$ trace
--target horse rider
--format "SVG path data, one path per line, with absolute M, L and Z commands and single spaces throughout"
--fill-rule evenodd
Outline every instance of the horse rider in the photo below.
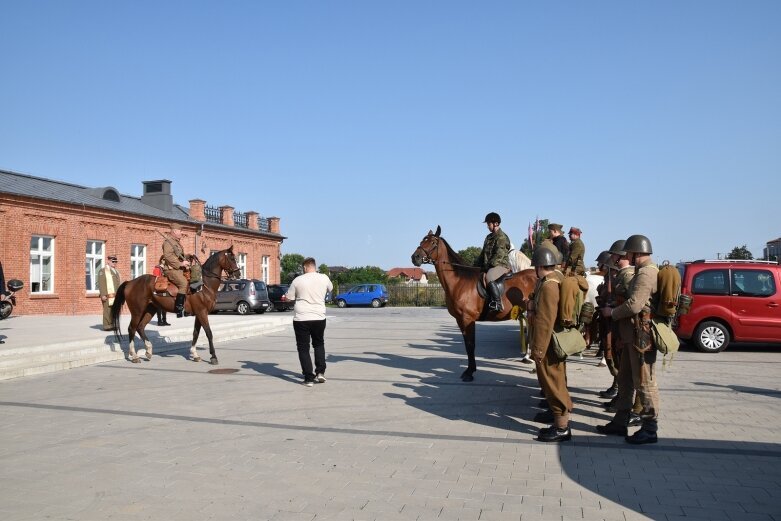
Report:
M 580 239 L 582 232 L 578 227 L 571 227 L 568 233 L 570 238 L 569 251 L 569 255 L 566 257 L 564 274 L 567 275 L 573 273 L 584 276 L 585 274 L 585 266 L 584 262 L 585 252 L 585 246 L 582 240 Z
M 562 230 L 562 224 L 551 223 L 547 226 L 550 233 L 550 238 L 553 244 L 559 251 L 562 257 L 566 261 L 569 257 L 569 244 L 567 240 L 563 235 Z
M 495 281 L 507 273 L 511 271 L 509 259 L 510 243 L 509 237 L 500 229 L 501 219 L 498 213 L 491 212 L 486 215 L 484 222 L 487 226 L 489 232 L 485 239 L 482 251 L 478 259 L 478 265 L 483 273 L 483 280 L 490 296 L 489 308 L 500 313 L 503 309 L 502 298 L 499 288 Z
M 173 223 L 170 227 L 170 233 L 166 236 L 162 246 L 164 267 L 164 275 L 177 287 L 178 291 L 175 302 L 175 310 L 178 318 L 184 317 L 184 305 L 188 283 L 184 274 L 183 270 L 187 268 L 190 264 L 185 255 L 184 250 L 180 242 L 182 235 L 182 230 L 180 225 Z

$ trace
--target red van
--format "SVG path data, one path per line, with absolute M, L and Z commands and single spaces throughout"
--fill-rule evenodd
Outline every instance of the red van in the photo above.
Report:
M 682 294 L 691 295 L 693 299 L 690 312 L 677 318 L 676 333 L 681 339 L 690 341 L 702 352 L 721 352 L 732 342 L 781 342 L 781 266 L 777 262 L 730 260 L 699 260 L 677 264 L 682 280 Z

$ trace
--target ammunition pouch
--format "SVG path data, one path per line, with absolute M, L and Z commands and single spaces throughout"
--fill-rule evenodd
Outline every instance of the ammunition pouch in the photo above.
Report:
M 565 361 L 568 356 L 583 352 L 586 348 L 586 342 L 578 328 L 568 328 L 556 327 L 552 335 L 551 346 L 558 360 Z

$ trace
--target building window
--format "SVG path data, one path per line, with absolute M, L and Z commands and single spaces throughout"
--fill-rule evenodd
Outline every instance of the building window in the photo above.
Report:
M 262 279 L 267 285 L 269 282 L 269 264 L 270 256 L 262 256 L 262 262 L 261 267 Z
M 238 253 L 236 259 L 237 265 L 241 272 L 241 278 L 246 278 L 246 267 L 247 253 Z
M 98 291 L 98 271 L 104 267 L 104 241 L 87 241 L 86 246 L 85 278 L 87 291 Z
M 54 237 L 32 236 L 30 246 L 30 289 L 31 293 L 53 293 Z
M 140 244 L 133 244 L 131 247 L 131 278 L 133 279 L 146 273 L 146 245 Z

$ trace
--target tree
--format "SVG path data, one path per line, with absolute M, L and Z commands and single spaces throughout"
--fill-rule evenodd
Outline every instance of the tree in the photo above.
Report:
M 482 248 L 474 246 L 470 246 L 457 252 L 457 253 L 462 259 L 465 265 L 474 266 L 476 261 L 478 260 L 482 251 Z
M 531 258 L 533 251 L 542 241 L 550 237 L 550 232 L 548 229 L 549 219 L 541 219 L 536 222 L 537 226 L 534 230 L 534 223 L 531 225 L 533 229 L 532 235 L 534 243 L 534 247 L 533 249 L 529 242 L 528 237 L 524 239 L 520 249 L 526 255 Z
M 295 253 L 283 255 L 281 261 L 281 282 L 288 285 L 296 276 L 303 273 L 303 269 L 302 264 L 304 259 L 303 255 Z
M 429 284 L 438 284 L 441 282 L 440 281 L 436 272 L 426 273 L 427 279 Z
M 726 255 L 726 259 L 734 259 L 753 260 L 753 254 L 748 250 L 745 244 L 739 247 L 734 247 L 730 253 Z
M 318 268 L 318 272 L 322 274 L 325 274 L 330 276 L 330 270 L 329 270 L 327 265 L 325 264 L 321 264 Z

